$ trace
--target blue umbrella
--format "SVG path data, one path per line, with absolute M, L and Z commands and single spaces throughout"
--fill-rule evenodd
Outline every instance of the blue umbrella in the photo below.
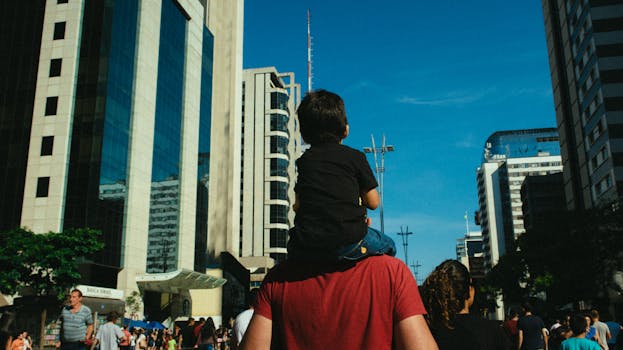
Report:
M 128 328 L 139 328 L 148 329 L 148 323 L 143 321 L 135 320 L 131 320 L 128 325 Z
M 155 321 L 148 321 L 147 324 L 147 329 L 164 329 L 166 328 L 162 323 Z

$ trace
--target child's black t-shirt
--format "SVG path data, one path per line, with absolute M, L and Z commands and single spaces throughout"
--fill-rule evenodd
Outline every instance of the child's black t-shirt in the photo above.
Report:
M 298 197 L 299 207 L 294 221 L 295 225 L 295 235 L 290 239 L 295 239 L 297 246 L 301 248 L 322 249 L 341 247 L 361 240 L 367 232 L 367 225 L 365 221 L 366 209 L 360 202 L 360 193 L 365 193 L 377 187 L 377 182 L 363 153 L 350 147 L 339 144 L 323 144 L 313 146 L 309 149 L 296 161 L 298 172 L 298 178 L 295 188 Z

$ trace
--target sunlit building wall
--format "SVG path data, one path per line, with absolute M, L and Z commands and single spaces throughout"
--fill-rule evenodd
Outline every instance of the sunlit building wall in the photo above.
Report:
M 542 0 L 546 38 L 548 49 L 556 119 L 559 132 L 564 170 L 565 195 L 567 208 L 573 210 L 582 210 L 609 204 L 623 196 L 623 87 L 623 3 L 619 0 Z
M 264 269 L 271 266 L 256 266 L 268 260 L 252 258 L 267 257 L 275 261 L 285 260 L 287 252 L 288 229 L 293 225 L 294 214 L 292 207 L 295 198 L 293 188 L 296 181 L 295 161 L 301 153 L 300 134 L 295 112 L 300 100 L 300 85 L 295 83 L 293 73 L 280 73 L 273 67 L 244 70 L 243 90 L 242 145 L 242 167 L 240 187 L 241 198 L 240 213 L 240 261 L 251 269 Z

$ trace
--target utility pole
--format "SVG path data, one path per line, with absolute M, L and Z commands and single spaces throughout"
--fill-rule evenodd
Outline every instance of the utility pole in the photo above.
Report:
M 374 137 L 375 136 L 371 135 L 371 140 L 372 144 L 371 147 L 363 147 L 364 153 L 372 153 L 374 157 L 375 170 L 377 181 L 379 185 L 378 189 L 380 200 L 379 210 L 380 222 L 380 231 L 384 234 L 384 192 L 383 188 L 384 158 L 385 153 L 394 151 L 394 145 L 386 145 L 385 135 L 383 134 L 381 147 L 376 147 Z M 377 154 L 381 154 L 381 162 L 379 167 L 378 158 Z
M 401 235 L 404 252 L 404 258 L 405 264 L 408 264 L 408 236 L 414 233 L 408 231 L 408 225 L 404 231 L 402 225 L 401 227 L 401 231 L 396 234 Z
M 423 266 L 420 263 L 419 265 L 419 260 L 415 260 L 417 261 L 415 263 L 410 265 L 413 271 L 414 276 L 416 281 L 417 282 L 419 283 L 418 279 L 419 269 L 419 267 Z

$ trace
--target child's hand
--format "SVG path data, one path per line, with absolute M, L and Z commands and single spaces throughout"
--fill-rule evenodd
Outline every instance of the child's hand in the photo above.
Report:
M 371 218 L 367 217 L 369 218 L 366 218 L 366 222 L 367 226 L 371 226 L 372 221 Z

